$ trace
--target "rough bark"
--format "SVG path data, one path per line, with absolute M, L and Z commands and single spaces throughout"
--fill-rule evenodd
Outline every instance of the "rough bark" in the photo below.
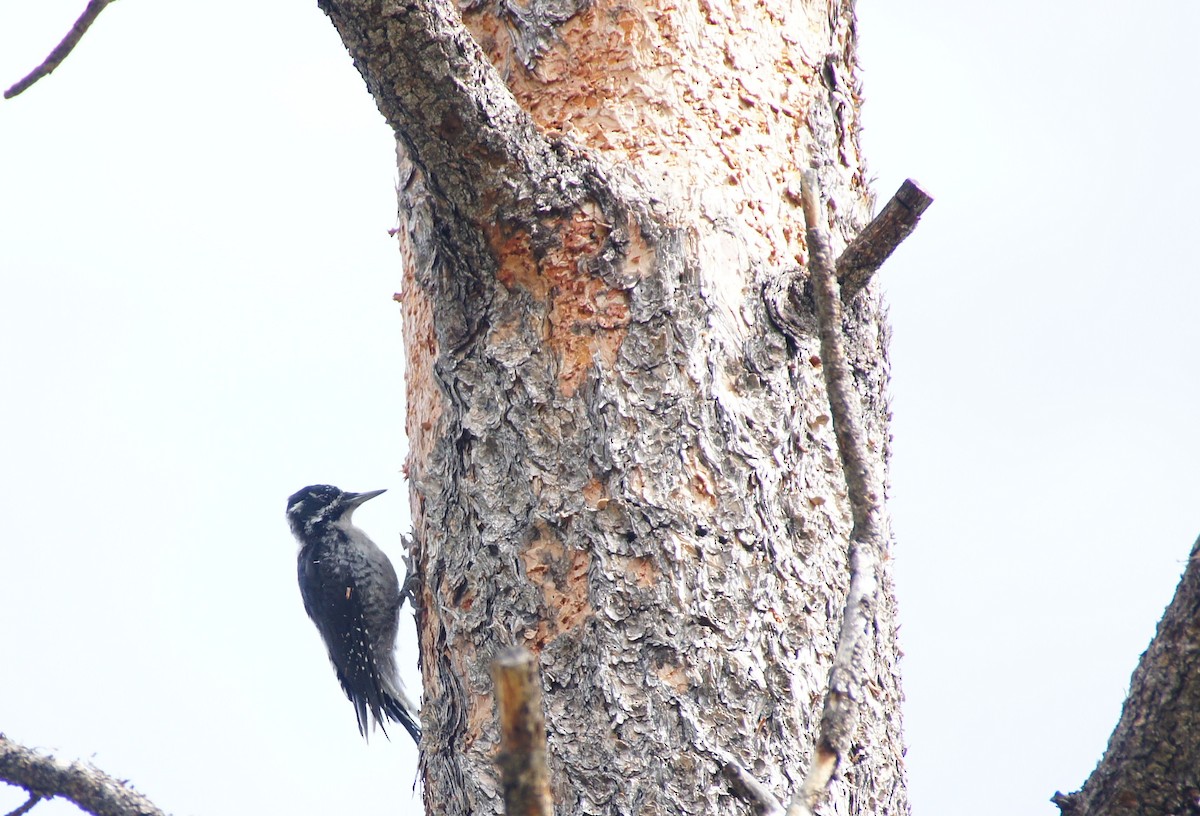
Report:
M 423 783 L 429 813 L 500 813 L 502 787 L 493 761 L 498 738 L 489 662 L 506 645 L 526 646 L 541 657 L 554 800 L 559 814 L 725 814 L 753 810 L 723 772 L 734 760 L 781 798 L 790 797 L 807 767 L 844 605 L 850 513 L 831 426 L 811 305 L 802 303 L 798 331 L 783 332 L 764 307 L 763 291 L 805 260 L 803 219 L 784 193 L 800 168 L 812 164 L 829 199 L 823 214 L 839 248 L 866 221 L 870 203 L 859 152 L 854 23 L 850 4 L 704 2 L 695 6 L 552 2 L 471 4 L 462 14 L 438 1 L 325 0 L 326 8 L 397 137 L 408 404 L 409 474 L 422 586 L 418 619 L 424 687 Z M 865 658 L 870 674 L 851 764 L 841 769 L 825 813 L 906 813 L 890 566 L 884 560 L 879 604 Z M 846 308 L 845 342 L 879 479 L 887 478 L 886 327 L 870 288 Z
M 99 816 L 167 816 L 143 795 L 133 789 L 128 782 L 116 779 L 88 764 L 79 761 L 68 763 L 21 745 L 0 734 L 0 780 L 24 788 L 30 795 L 30 799 L 13 813 L 20 813 L 33 808 L 38 802 L 56 797 L 66 798 L 84 811 Z
M 1081 790 L 1070 795 L 1056 794 L 1053 799 L 1065 815 L 1075 816 L 1124 816 L 1128 814 L 1200 814 L 1200 539 L 1196 540 L 1175 595 L 1158 626 L 1157 633 L 1132 675 L 1130 690 L 1117 726 L 1102 759 Z

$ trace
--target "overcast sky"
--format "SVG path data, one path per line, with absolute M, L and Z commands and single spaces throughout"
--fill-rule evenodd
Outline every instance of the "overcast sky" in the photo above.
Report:
M 311 481 L 390 491 L 355 517 L 393 555 L 408 524 L 403 459 L 398 253 L 386 232 L 396 223 L 392 140 L 327 19 L 309 2 L 218 0 L 200 4 L 116 2 L 60 70 L 18 99 L 0 104 L 0 462 L 0 511 L 5 518 L 0 591 L 0 732 L 67 757 L 88 757 L 176 814 L 392 812 L 411 797 L 416 754 L 405 738 L 363 744 L 294 586 L 294 546 L 283 519 L 284 498 Z M 882 273 L 893 322 L 894 501 L 912 803 L 918 813 L 1055 814 L 1049 795 L 1078 788 L 1104 749 L 1134 666 L 1172 592 L 1200 523 L 1196 367 L 1200 289 L 1193 258 L 1196 101 L 1200 96 L 1200 6 L 1190 2 L 861 2 L 859 12 L 866 98 L 866 150 L 881 201 L 912 175 L 937 197 L 921 226 Z M 43 0 L 0 7 L 0 85 L 7 86 L 39 62 L 79 14 L 84 0 Z M 0 813 L 24 801 L 19 791 L 0 788 Z M 39 805 L 41 816 L 75 812 L 63 802 Z

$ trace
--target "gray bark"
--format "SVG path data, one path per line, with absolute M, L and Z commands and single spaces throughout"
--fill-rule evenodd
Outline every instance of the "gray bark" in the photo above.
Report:
M 479 814 L 501 812 L 490 660 L 507 645 L 537 651 L 542 662 L 553 796 L 561 814 L 704 814 L 752 812 L 721 771 L 734 760 L 782 798 L 791 797 L 808 764 L 844 605 L 850 516 L 808 303 L 787 333 L 772 320 L 761 296 L 804 259 L 802 216 L 785 194 L 797 165 L 813 163 L 829 200 L 829 228 L 841 246 L 866 221 L 870 204 L 859 150 L 853 8 L 782 2 L 752 10 L 715 4 L 642 13 L 625 6 L 478 5 L 466 11 L 470 34 L 452 8 L 437 0 L 392 4 L 369 0 L 326 0 L 325 7 L 397 137 L 410 452 L 408 467 L 421 580 L 418 620 L 424 688 L 423 782 L 428 813 Z M 885 560 L 853 764 L 841 768 L 825 813 L 906 813 L 891 570 Z M 887 478 L 887 328 L 871 289 L 848 305 L 843 327 L 879 478 Z
M 126 781 L 116 779 L 88 764 L 78 761 L 68 763 L 14 742 L 0 732 L 0 780 L 24 788 L 31 798 L 14 812 L 24 812 L 43 800 L 59 797 L 69 800 L 85 812 L 99 816 L 167 816 L 154 803 L 137 791 Z

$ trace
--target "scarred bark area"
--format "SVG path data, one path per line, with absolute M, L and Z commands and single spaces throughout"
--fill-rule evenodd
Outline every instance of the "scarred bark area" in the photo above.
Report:
M 404 318 L 409 377 L 410 479 L 422 586 L 418 619 L 424 687 L 423 779 L 427 810 L 441 814 L 500 813 L 502 791 L 494 764 L 498 733 L 488 661 L 505 645 L 524 645 L 541 656 L 555 808 L 562 814 L 721 814 L 747 811 L 720 772 L 732 758 L 785 798 L 804 776 L 843 608 L 849 517 L 814 335 L 786 335 L 767 317 L 762 288 L 804 259 L 802 218 L 786 195 L 789 179 L 815 156 L 834 234 L 841 243 L 864 221 L 868 205 L 857 144 L 857 98 L 840 77 L 854 78 L 854 31 L 850 8 L 709 3 L 688 9 L 609 3 L 476 6 L 466 16 L 513 93 L 509 94 L 475 42 L 438 0 L 395 3 L 325 0 L 326 7 L 398 138 Z M 827 812 L 906 814 L 891 585 L 885 573 L 855 764 L 842 768 Z M 886 327 L 870 292 L 846 310 L 847 345 L 880 469 L 886 457 Z
M 737 0 L 706 0 L 695 5 L 652 1 L 583 3 L 570 15 L 562 2 L 541 0 L 517 7 L 510 2 L 476 2 L 464 13 L 464 21 L 500 72 L 520 105 L 546 133 L 564 135 L 621 165 L 677 215 L 694 214 L 715 224 L 728 219 L 745 254 L 772 265 L 793 263 L 803 256 L 803 230 L 782 193 L 807 158 L 814 139 L 807 120 L 814 101 L 835 94 L 843 98 L 832 111 L 833 117 L 856 117 L 851 92 L 826 66 L 853 65 L 853 37 L 846 13 L 828 5 L 792 0 L 750 3 Z M 846 121 L 831 129 L 843 187 L 866 194 L 854 123 Z M 714 250 L 729 251 L 719 234 L 704 238 Z M 860 211 L 863 202 L 845 199 L 838 203 Z
M 1073 816 L 1124 816 L 1128 814 L 1200 814 L 1200 540 L 1196 540 L 1175 595 L 1157 629 L 1157 633 L 1132 676 L 1129 694 L 1105 755 L 1080 792 L 1054 798 L 1064 813 Z

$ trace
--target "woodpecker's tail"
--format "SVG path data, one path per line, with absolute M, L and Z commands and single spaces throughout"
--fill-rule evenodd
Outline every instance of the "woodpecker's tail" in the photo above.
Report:
M 419 725 L 417 709 L 410 701 L 398 678 L 391 680 L 372 669 L 367 683 L 358 686 L 349 684 L 339 671 L 339 678 L 348 697 L 354 705 L 360 733 L 364 738 L 368 738 L 372 720 L 389 737 L 385 721 L 399 722 L 419 746 L 422 732 Z M 394 667 L 386 667 L 390 671 L 394 671 Z
M 400 723 L 413 739 L 416 744 L 420 744 L 422 732 L 415 715 L 410 709 L 408 701 L 385 692 L 383 699 L 384 712 L 390 720 Z
M 381 728 L 384 718 L 400 724 L 419 746 L 422 734 L 419 724 L 419 716 L 417 708 L 411 701 L 397 673 L 394 665 L 385 665 L 379 675 L 378 693 L 377 698 L 379 706 L 374 712 Z

